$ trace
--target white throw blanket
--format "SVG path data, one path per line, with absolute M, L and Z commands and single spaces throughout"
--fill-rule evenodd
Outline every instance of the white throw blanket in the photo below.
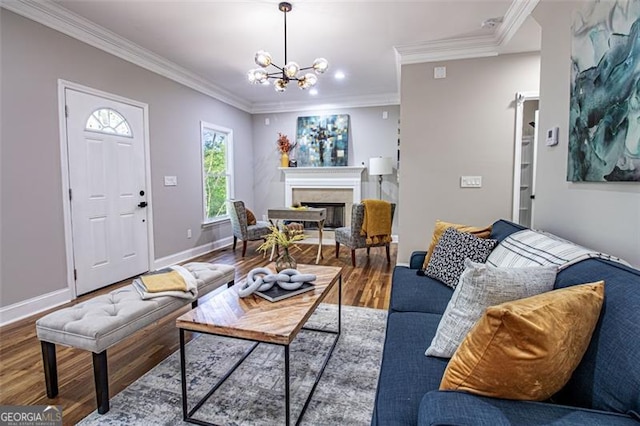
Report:
M 186 291 L 172 291 L 152 292 L 148 292 L 146 287 L 139 277 L 133 280 L 133 286 L 140 295 L 142 299 L 149 299 L 158 297 L 169 296 L 192 300 L 196 300 L 198 293 L 197 282 L 195 277 L 186 269 L 178 265 L 174 265 L 169 267 L 179 273 L 186 283 Z
M 628 265 L 626 262 L 616 257 L 585 248 L 574 243 L 545 232 L 527 229 L 513 233 L 504 239 L 492 252 L 487 260 L 488 264 L 498 267 L 528 267 L 533 266 L 556 265 L 560 271 L 582 260 L 596 257 L 614 261 Z

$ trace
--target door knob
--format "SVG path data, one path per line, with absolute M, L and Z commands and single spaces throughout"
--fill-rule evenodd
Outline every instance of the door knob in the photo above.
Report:
M 143 208 L 147 206 L 148 205 L 146 201 L 143 201 L 139 203 L 138 206 L 138 207 Z

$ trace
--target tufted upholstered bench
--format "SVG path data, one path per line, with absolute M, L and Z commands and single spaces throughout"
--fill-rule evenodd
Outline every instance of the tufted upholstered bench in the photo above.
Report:
M 55 398 L 58 393 L 56 354 L 55 344 L 87 350 L 93 353 L 93 364 L 98 412 L 104 415 L 109 409 L 108 373 L 106 350 L 137 331 L 191 302 L 193 307 L 197 306 L 197 300 L 184 299 L 167 296 L 143 300 L 132 284 L 70 307 L 64 308 L 49 314 L 36 321 L 36 332 L 41 343 L 47 394 L 48 398 Z M 193 262 L 182 266 L 196 278 L 198 289 L 198 298 L 226 284 L 231 287 L 234 283 L 235 267 L 228 265 Z

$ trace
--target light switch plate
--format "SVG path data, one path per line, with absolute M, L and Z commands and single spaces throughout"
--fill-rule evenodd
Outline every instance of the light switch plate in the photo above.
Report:
M 482 177 L 480 176 L 461 176 L 460 181 L 460 187 L 463 188 L 481 188 L 482 186 Z
M 164 186 L 176 186 L 177 184 L 177 176 L 164 176 Z

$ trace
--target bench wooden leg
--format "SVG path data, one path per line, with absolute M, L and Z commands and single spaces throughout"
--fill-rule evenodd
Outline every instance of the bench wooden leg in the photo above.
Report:
M 192 309 L 195 309 L 198 305 L 198 300 L 196 300 L 198 299 L 194 300 L 191 304 Z
M 57 370 L 56 351 L 55 344 L 49 342 L 41 341 L 42 352 L 47 396 L 49 398 L 55 398 L 58 394 L 58 381 Z
M 106 414 L 109 410 L 109 401 L 108 378 L 107 357 L 106 350 L 99 353 L 92 353 L 93 357 L 94 378 L 98 411 L 99 414 Z

